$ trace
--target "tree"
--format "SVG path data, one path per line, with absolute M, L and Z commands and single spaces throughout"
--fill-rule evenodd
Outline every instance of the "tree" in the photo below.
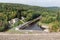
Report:
M 7 16 L 5 14 L 1 13 L 0 14 L 0 31 L 4 31 L 7 26 Z
M 57 15 L 57 21 L 60 21 L 60 12 L 58 12 Z

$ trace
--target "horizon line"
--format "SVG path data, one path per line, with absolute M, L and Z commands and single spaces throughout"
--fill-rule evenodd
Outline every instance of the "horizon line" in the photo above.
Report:
M 21 3 L 9 2 L 0 2 L 0 3 L 4 3 L 15 4 L 19 4 L 26 5 L 33 6 L 44 7 L 60 7 L 60 6 L 43 6 L 35 5 L 27 4 Z

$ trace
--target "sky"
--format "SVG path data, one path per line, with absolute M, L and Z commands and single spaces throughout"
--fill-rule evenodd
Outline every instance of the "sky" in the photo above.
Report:
M 14 3 L 25 4 L 38 6 L 49 7 L 53 6 L 58 7 L 60 7 L 60 0 L 0 0 L 0 3 Z

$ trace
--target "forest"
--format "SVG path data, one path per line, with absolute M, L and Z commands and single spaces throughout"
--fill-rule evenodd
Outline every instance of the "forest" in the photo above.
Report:
M 55 32 L 60 31 L 60 24 L 59 26 L 60 22 L 60 8 L 58 7 L 46 7 L 34 6 L 28 5 L 20 4 L 6 3 L 0 3 L 0 32 L 7 30 L 9 28 L 9 24 L 8 21 L 10 21 L 12 19 L 17 18 L 21 19 L 21 17 L 24 17 L 24 20 L 22 21 L 26 22 L 34 19 L 41 15 L 42 17 L 43 18 L 39 21 L 39 25 L 40 23 L 43 24 L 48 24 L 50 28 L 51 33 L 52 32 Z M 15 26 L 18 25 L 22 24 L 20 20 L 19 23 L 15 24 Z

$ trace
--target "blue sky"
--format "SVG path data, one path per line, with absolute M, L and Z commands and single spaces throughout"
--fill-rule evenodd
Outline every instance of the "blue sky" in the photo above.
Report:
M 0 2 L 9 3 L 18 3 L 31 5 L 41 6 L 46 7 L 52 6 L 56 6 L 60 7 L 60 0 L 0 0 Z

